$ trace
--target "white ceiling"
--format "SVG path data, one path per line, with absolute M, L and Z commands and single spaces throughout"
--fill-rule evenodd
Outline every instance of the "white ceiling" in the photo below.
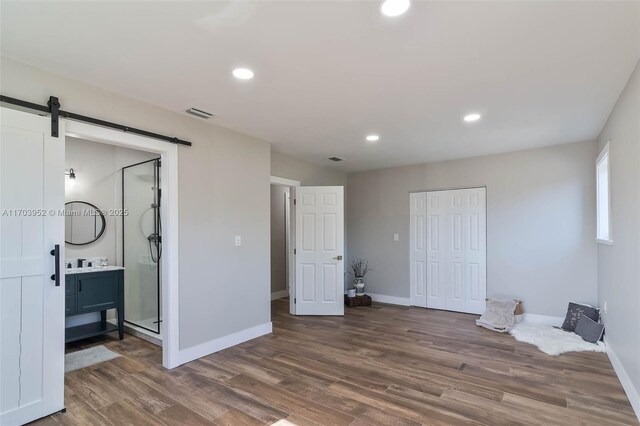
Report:
M 348 171 L 353 171 L 481 155 L 591 139 L 598 134 L 640 56 L 640 2 L 414 2 L 407 14 L 397 18 L 383 17 L 377 1 L 325 2 L 59 2 L 15 2 L 3 0 L 1 14 L 2 55 L 179 112 L 193 106 L 220 115 L 210 122 L 271 141 L 275 150 Z M 236 81 L 230 74 L 235 66 L 250 66 L 257 76 L 251 81 Z M 462 123 L 462 116 L 471 110 L 483 113 L 482 121 L 472 124 Z M 363 141 L 368 133 L 381 134 L 377 145 Z M 325 159 L 333 154 L 347 159 L 338 165 Z

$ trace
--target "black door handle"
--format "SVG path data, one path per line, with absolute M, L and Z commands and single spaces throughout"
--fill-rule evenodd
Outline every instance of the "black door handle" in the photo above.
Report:
M 54 256 L 55 268 L 55 273 L 51 276 L 51 280 L 55 281 L 55 285 L 56 287 L 60 286 L 60 244 L 55 244 L 54 249 L 50 251 L 50 255 Z
M 78 280 L 78 287 L 79 285 L 78 291 L 81 292 L 82 290 L 82 281 L 80 280 Z

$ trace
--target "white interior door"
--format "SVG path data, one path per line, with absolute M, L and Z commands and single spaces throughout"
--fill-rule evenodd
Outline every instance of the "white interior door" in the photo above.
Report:
M 461 312 L 466 312 L 465 301 L 466 301 L 465 284 L 466 279 L 465 257 L 466 235 L 464 227 L 465 223 L 463 200 L 464 196 L 461 191 L 447 191 L 440 196 L 446 201 L 445 232 L 445 266 L 446 264 L 445 285 L 446 309 Z
M 344 262 L 343 258 L 344 238 L 344 205 L 343 186 L 333 187 L 299 187 L 296 196 L 296 256 L 295 309 L 296 315 L 344 315 Z
M 463 283 L 463 288 L 465 303 L 463 312 L 482 314 L 486 306 L 486 253 L 486 188 L 475 188 L 456 191 L 460 193 L 460 204 L 457 208 L 462 217 L 463 247 L 462 255 L 464 260 Z
M 60 246 L 60 262 L 64 262 L 64 217 L 58 213 L 64 211 L 64 122 L 60 121 L 60 138 L 50 137 L 51 123 L 50 118 L 2 108 L 0 112 L 0 367 L 0 425 L 23 424 L 60 410 L 64 408 L 64 275 L 59 278 L 61 285 L 57 288 L 51 278 L 55 270 L 54 258 L 49 254 L 56 244 Z M 60 273 L 64 274 L 64 267 L 59 263 Z
M 426 213 L 427 193 L 422 192 L 420 193 L 410 193 L 410 257 L 411 305 L 423 307 L 427 307 L 427 252 L 426 229 L 427 218 Z
M 425 192 L 411 194 L 410 221 L 411 304 L 417 306 L 480 314 L 484 312 L 486 293 L 486 188 L 475 188 L 460 190 Z
M 446 202 L 442 192 L 430 192 L 426 194 L 427 200 L 426 217 L 427 229 L 426 227 L 427 253 L 427 297 L 426 302 L 428 307 L 436 309 L 446 309 L 446 255 L 445 226 L 447 217 Z

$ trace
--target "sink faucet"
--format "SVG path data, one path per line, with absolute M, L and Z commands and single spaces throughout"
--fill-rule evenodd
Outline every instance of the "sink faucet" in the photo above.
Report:
M 87 259 L 83 258 L 78 258 L 77 261 L 77 266 L 78 268 L 82 268 L 85 260 Z

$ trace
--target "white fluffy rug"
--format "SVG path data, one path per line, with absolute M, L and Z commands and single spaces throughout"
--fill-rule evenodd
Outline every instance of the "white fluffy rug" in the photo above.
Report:
M 606 352 L 605 345 L 602 341 L 595 344 L 587 342 L 575 333 L 569 332 L 546 325 L 527 323 L 519 323 L 509 332 L 517 340 L 535 345 L 543 352 L 550 355 L 559 355 L 566 352 L 583 351 Z

